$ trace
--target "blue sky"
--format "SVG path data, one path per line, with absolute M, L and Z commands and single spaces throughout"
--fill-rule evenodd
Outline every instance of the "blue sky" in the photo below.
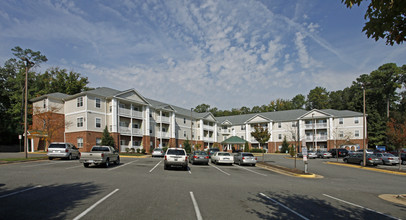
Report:
M 121 90 L 133 88 L 146 97 L 188 108 L 204 103 L 223 110 L 227 109 L 266 104 L 278 98 L 290 99 L 299 94 L 307 95 L 316 85 L 324 87 L 329 91 L 341 90 L 349 86 L 359 75 L 373 71 L 383 64 L 393 62 L 399 66 L 406 63 L 406 45 L 387 46 L 383 40 L 368 39 L 362 31 L 366 4 L 348 10 L 339 0 L 288 1 L 284 0 L 260 1 L 251 0 L 189 1 L 174 0 L 134 1 L 129 0 L 113 1 L 64 1 L 1 0 L 0 5 L 0 65 L 13 56 L 11 49 L 17 46 L 39 51 L 49 59 L 36 70 L 42 72 L 51 67 L 61 67 L 89 78 L 90 87 L 109 87 Z

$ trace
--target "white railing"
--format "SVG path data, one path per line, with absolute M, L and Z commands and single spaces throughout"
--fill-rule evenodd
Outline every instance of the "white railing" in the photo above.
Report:
M 212 142 L 214 142 L 214 138 L 212 137 L 203 137 L 203 141 Z
M 203 125 L 203 129 L 208 130 L 212 130 L 210 131 L 214 130 L 214 126 L 207 125 Z
M 157 123 L 161 123 L 159 122 L 165 123 L 169 123 L 170 121 L 169 117 L 164 116 L 160 117 L 162 116 L 158 116 L 157 119 Z
M 142 130 L 139 128 L 133 128 L 132 131 L 133 136 L 134 135 L 141 136 L 143 135 Z
M 316 135 L 316 140 L 321 141 L 326 141 L 327 139 L 327 135 L 318 135 L 317 137 Z
M 158 132 L 158 138 L 162 137 L 163 138 L 170 138 L 170 136 L 169 132 Z
M 230 129 L 220 129 L 219 132 L 221 133 L 225 133 L 226 134 L 231 132 Z
M 121 127 L 120 125 L 119 130 L 120 134 L 131 134 L 131 132 L 130 128 L 126 127 Z
M 305 128 L 308 129 L 320 129 L 327 128 L 327 123 L 315 123 L 317 124 L 312 125 L 314 124 L 305 124 Z
M 142 119 L 143 117 L 143 115 L 141 111 L 138 111 L 132 110 L 132 115 L 133 117 Z
M 124 108 L 120 107 L 119 108 L 119 114 L 122 115 L 131 116 L 131 110 L 129 109 Z

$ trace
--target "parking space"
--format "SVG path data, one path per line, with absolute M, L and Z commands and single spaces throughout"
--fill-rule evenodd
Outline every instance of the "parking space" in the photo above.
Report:
M 329 170 L 336 173 L 323 179 L 303 179 L 286 176 L 258 167 L 231 165 L 190 165 L 187 171 L 175 168 L 164 171 L 163 158 L 121 158 L 121 165 L 114 165 L 108 168 L 98 167 L 85 168 L 76 160 L 58 160 L 23 163 L 0 166 L 0 202 L 8 205 L 0 207 L 0 216 L 4 216 L 8 219 L 44 219 L 53 218 L 86 219 L 102 218 L 121 219 L 222 219 L 226 218 L 247 219 L 269 219 L 276 218 L 299 219 L 312 219 L 316 218 L 331 219 L 340 218 L 357 219 L 366 217 L 383 219 L 406 216 L 406 209 L 389 203 L 378 198 L 378 194 L 400 192 L 404 189 L 404 177 L 393 176 L 390 180 L 385 174 L 367 173 L 345 167 L 340 167 L 324 164 L 325 160 L 311 160 L 312 170 Z M 271 157 L 274 162 L 281 160 L 292 163 L 289 159 Z M 25 207 L 23 212 L 16 212 L 20 207 Z M 360 186 L 361 179 L 367 183 Z M 389 189 L 381 186 L 390 184 Z M 368 178 L 375 179 L 372 183 Z

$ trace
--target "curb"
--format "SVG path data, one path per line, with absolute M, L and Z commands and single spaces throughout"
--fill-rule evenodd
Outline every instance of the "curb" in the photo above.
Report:
M 386 173 L 390 174 L 401 175 L 406 176 L 406 173 L 395 171 L 390 170 L 386 170 L 370 167 L 365 167 L 357 165 L 349 164 L 340 163 L 334 162 L 325 162 L 326 164 L 330 164 L 340 166 L 345 166 L 355 168 L 368 170 L 378 172 Z
M 294 177 L 305 178 L 322 178 L 324 177 L 319 175 L 313 174 L 298 174 L 284 170 L 273 167 L 265 166 L 266 165 L 257 164 L 258 167 L 265 169 L 281 174 L 288 176 Z
M 406 205 L 406 194 L 402 195 L 396 194 L 382 194 L 378 196 L 380 198 L 387 201 L 395 203 L 404 205 L 405 207 Z
M 138 156 L 132 156 L 120 155 L 120 157 L 125 158 L 150 158 L 151 156 L 152 155 Z

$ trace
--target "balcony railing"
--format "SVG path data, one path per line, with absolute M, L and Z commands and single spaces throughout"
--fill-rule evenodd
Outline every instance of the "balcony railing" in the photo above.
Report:
M 170 138 L 170 136 L 169 132 L 158 132 L 158 137 L 157 135 L 158 138 L 162 137 L 163 138 Z
M 327 135 L 316 135 L 314 140 L 313 137 L 314 136 L 306 136 L 306 141 L 327 141 Z
M 225 134 L 229 134 L 231 132 L 230 129 L 220 129 L 219 132 Z
M 132 134 L 138 136 L 142 136 L 143 134 L 141 129 L 139 128 L 133 128 L 132 130 Z
M 132 115 L 133 117 L 142 119 L 143 117 L 143 115 L 141 111 L 137 111 L 133 110 L 132 113 Z
M 327 128 L 327 123 L 316 123 L 315 125 L 311 124 L 305 124 L 305 128 L 308 129 L 320 129 Z
M 203 141 L 210 142 L 214 142 L 214 138 L 212 137 L 203 137 Z
M 206 130 L 214 131 L 212 130 L 214 130 L 214 126 L 207 125 L 203 125 L 203 129 Z
M 126 127 L 124 127 L 120 126 L 119 129 L 119 133 L 121 134 L 125 134 L 130 135 L 131 133 L 131 132 L 130 128 Z
M 157 119 L 157 123 L 161 123 L 159 122 L 166 123 L 170 123 L 170 121 L 169 117 L 163 116 L 158 116 Z
M 120 107 L 119 108 L 119 115 L 131 116 L 131 110 L 129 109 L 124 108 Z

